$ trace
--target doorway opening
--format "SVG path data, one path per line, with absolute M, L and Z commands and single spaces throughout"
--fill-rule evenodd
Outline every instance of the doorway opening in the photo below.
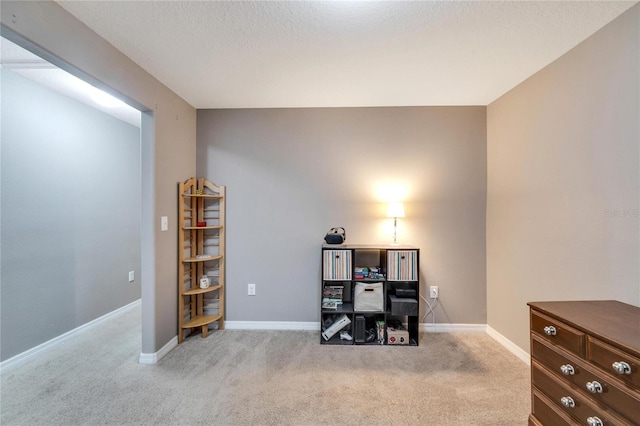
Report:
M 2 99 L 1 180 L 2 192 L 1 261 L 1 361 L 24 357 L 46 344 L 122 309 L 140 309 L 143 271 L 142 239 L 143 203 L 152 203 L 152 198 L 144 196 L 142 187 L 143 133 L 153 119 L 151 112 L 144 113 L 122 102 L 116 105 L 99 104 L 94 97 L 97 89 L 20 46 L 2 37 Z M 136 327 L 141 328 L 141 317 Z

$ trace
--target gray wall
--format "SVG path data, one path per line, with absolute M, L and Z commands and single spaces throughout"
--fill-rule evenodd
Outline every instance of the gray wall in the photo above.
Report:
M 487 140 L 488 144 L 487 271 L 488 324 L 526 351 L 529 347 L 527 302 L 537 300 L 615 299 L 640 306 L 639 245 L 639 145 L 640 89 L 639 85 L 640 7 L 636 6 L 574 49 L 488 106 Z
M 139 280 L 128 283 L 128 271 L 140 274 L 140 140 L 139 129 L 30 81 L 7 70 L 0 70 L 2 90 L 1 117 L 1 175 L 2 219 L 0 300 L 2 341 L 0 358 L 4 360 L 140 298 Z
M 197 173 L 229 187 L 229 268 L 228 319 L 317 321 L 318 249 L 323 233 L 331 226 L 346 225 L 349 241 L 380 243 L 389 241 L 383 206 L 373 193 L 373 184 L 395 179 L 408 183 L 407 218 L 400 221 L 401 241 L 421 246 L 423 282 L 442 287 L 438 322 L 484 323 L 487 305 L 489 324 L 525 349 L 528 345 L 525 301 L 566 298 L 615 298 L 639 304 L 638 241 L 638 10 L 638 5 L 592 38 L 488 107 L 486 123 L 485 108 L 438 108 L 200 111 L 198 153 L 202 154 Z M 143 111 L 142 154 L 142 236 L 143 352 L 154 353 L 176 335 L 176 182 L 196 174 L 196 110 L 53 2 L 2 2 L 2 34 L 68 70 L 112 90 Z M 485 305 L 484 244 L 484 203 L 488 198 L 486 258 L 488 299 Z M 246 297 L 246 282 L 258 282 L 258 296 Z M 159 216 L 170 217 L 170 232 L 159 232 Z M 294 252 L 294 261 L 284 264 L 282 250 Z M 488 159 L 488 197 L 483 194 Z M 487 129 L 488 156 L 485 150 L 485 125 Z
M 330 108 L 246 110 L 198 110 L 197 172 L 219 184 L 227 185 L 227 319 L 233 321 L 319 321 L 320 244 L 329 227 L 342 226 L 347 229 L 347 242 L 355 243 L 387 244 L 392 241 L 391 219 L 387 219 L 384 197 L 378 193 L 381 186 L 391 183 L 404 185 L 406 218 L 399 220 L 399 241 L 421 248 L 422 284 L 440 286 L 440 304 L 436 309 L 436 321 L 446 323 L 486 323 L 485 279 L 486 107 L 401 107 L 397 108 Z M 247 283 L 257 283 L 257 296 L 247 296 Z
M 142 176 L 142 220 L 141 225 L 142 247 L 141 259 L 142 313 L 142 352 L 146 354 L 155 353 L 177 335 L 177 293 L 176 288 L 177 266 L 177 189 L 177 182 L 195 175 L 196 114 L 195 109 L 85 25 L 52 1 L 37 2 L 3 1 L 1 18 L 2 35 L 66 70 L 114 93 L 143 111 L 141 172 Z M 160 232 L 160 216 L 169 216 L 169 232 Z

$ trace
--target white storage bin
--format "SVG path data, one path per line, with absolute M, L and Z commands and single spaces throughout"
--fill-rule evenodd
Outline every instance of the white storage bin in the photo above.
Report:
M 379 282 L 375 283 L 366 283 L 358 282 L 355 284 L 354 295 L 354 310 L 359 311 L 380 312 L 384 311 L 383 283 Z

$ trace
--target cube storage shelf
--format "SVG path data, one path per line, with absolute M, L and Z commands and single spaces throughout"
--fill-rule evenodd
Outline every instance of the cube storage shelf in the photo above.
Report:
M 178 250 L 179 254 L 178 271 L 178 342 L 182 343 L 185 337 L 199 332 L 206 338 L 210 329 L 224 329 L 225 275 L 225 186 L 218 186 L 203 178 L 191 178 L 178 184 Z M 202 286 L 200 281 L 204 276 L 209 285 Z
M 343 245 L 322 244 L 321 318 L 321 344 L 338 345 L 394 345 L 415 346 L 419 345 L 419 249 L 408 246 Z M 348 334 L 341 337 L 341 332 Z

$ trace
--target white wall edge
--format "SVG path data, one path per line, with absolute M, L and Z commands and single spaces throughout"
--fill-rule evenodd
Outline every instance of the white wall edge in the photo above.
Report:
M 320 322 L 300 322 L 278 321 L 225 321 L 225 329 L 232 330 L 297 330 L 320 331 Z
M 476 332 L 481 333 L 486 332 L 486 324 L 461 324 L 439 323 L 434 324 L 432 323 L 419 323 L 419 330 L 423 332 Z
M 41 352 L 49 350 L 58 345 L 82 332 L 87 330 L 105 321 L 111 317 L 133 308 L 141 304 L 141 299 L 137 300 L 95 319 L 71 330 L 61 335 L 47 341 L 26 351 L 16 355 L 0 363 L 0 372 L 4 372 L 16 367 L 24 364 Z
M 487 334 L 494 339 L 508 350 L 519 358 L 528 365 L 530 365 L 530 355 L 525 351 L 504 336 L 491 327 L 487 325 Z
M 139 362 L 141 364 L 148 364 L 146 365 L 156 364 L 161 359 L 169 352 L 173 349 L 178 346 L 178 335 L 173 338 L 158 351 L 154 353 L 140 353 Z

